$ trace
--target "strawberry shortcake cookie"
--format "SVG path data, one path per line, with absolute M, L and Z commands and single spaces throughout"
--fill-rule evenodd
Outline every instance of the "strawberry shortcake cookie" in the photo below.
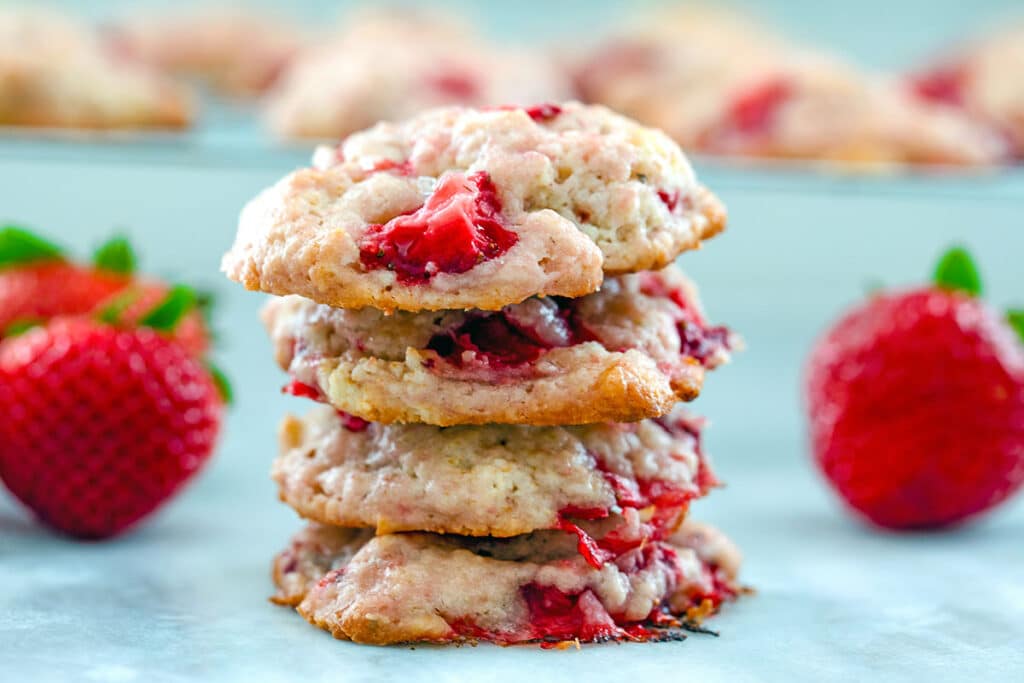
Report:
M 691 503 L 718 484 L 701 451 L 701 422 L 676 405 L 699 395 L 706 372 L 726 362 L 741 340 L 705 318 L 694 286 L 672 262 L 724 228 L 725 209 L 696 179 L 681 151 L 670 139 L 603 108 L 573 104 L 434 109 L 402 123 L 383 123 L 316 153 L 313 167 L 293 173 L 244 208 L 236 241 L 222 265 L 230 278 L 275 295 L 262 314 L 278 363 L 289 375 L 284 392 L 321 403 L 304 418 L 286 417 L 272 474 L 282 500 L 311 523 L 274 562 L 275 602 L 295 607 L 307 620 L 339 637 L 363 643 L 490 641 L 500 643 L 679 639 L 736 594 L 737 551 L 723 535 L 685 519 Z
M 168 15 L 142 15 L 124 20 L 109 30 L 109 39 L 117 49 L 166 73 L 200 79 L 215 90 L 236 97 L 252 97 L 267 90 L 303 45 L 305 38 L 300 29 L 281 17 L 261 15 L 253 11 L 227 7 L 203 10 L 181 11 Z
M 604 109 L 574 103 L 523 108 L 438 109 L 399 124 L 383 123 L 316 153 L 313 167 L 294 172 L 254 199 L 242 212 L 235 244 L 222 261 L 226 275 L 250 288 L 281 295 L 298 294 L 326 305 L 349 308 L 371 306 L 384 310 L 497 309 L 540 295 L 578 297 L 598 290 L 605 276 L 660 268 L 725 228 L 725 208 L 700 184 L 681 150 L 667 137 Z
M 550 425 L 636 420 L 665 414 L 677 401 L 694 399 L 699 393 L 706 370 L 723 364 L 740 340 L 725 328 L 707 324 L 693 285 L 674 265 L 665 269 L 609 279 L 599 292 L 577 299 L 554 297 L 535 298 L 494 311 L 382 312 L 376 309 L 336 309 L 296 296 L 273 299 L 262 312 L 280 366 L 292 376 L 288 392 L 312 397 L 364 419 L 386 422 L 422 422 L 439 425 L 502 423 Z
M 473 538 L 422 533 L 392 534 L 371 538 L 365 533 L 316 525 L 309 526 L 274 560 L 273 573 L 278 589 L 276 602 L 292 605 L 309 621 L 339 638 L 377 645 L 410 642 L 492 641 L 499 643 L 680 639 L 683 630 L 700 630 L 700 619 L 741 591 L 734 582 L 741 556 L 735 546 L 714 529 L 689 521 L 668 539 L 632 549 L 597 569 L 577 554 L 571 539 L 562 534 L 544 531 L 508 539 Z
M 846 65 L 815 55 L 797 55 L 753 77 L 740 77 L 726 85 L 716 116 L 700 132 L 695 144 L 701 150 L 720 155 L 810 159 L 847 165 L 886 166 L 904 164 L 982 166 L 1000 162 L 1007 153 L 1005 141 L 988 128 L 978 124 L 954 109 L 923 102 L 908 95 L 904 88 L 889 80 L 860 73 Z
M 91 129 L 179 129 L 189 125 L 193 116 L 192 102 L 187 92 L 141 64 L 122 57 L 110 49 L 89 29 L 61 15 L 36 9 L 5 7 L 0 10 L 0 126 L 14 126 Z
M 897 164 L 955 165 L 977 166 L 1000 162 L 1006 155 L 1006 144 L 997 134 L 951 108 L 932 104 L 910 96 L 899 83 L 867 74 L 825 56 L 791 46 L 762 27 L 726 12 L 685 9 L 664 11 L 600 45 L 576 69 L 575 81 L 582 99 L 602 104 L 665 131 L 688 150 L 726 156 L 788 158 L 833 162 L 846 166 L 887 166 Z
M 635 423 L 611 423 L 572 427 L 532 427 L 494 424 L 483 426 L 443 428 L 426 425 L 386 425 L 366 422 L 324 407 L 301 419 L 287 417 L 280 428 L 281 454 L 272 468 L 282 500 L 304 517 L 329 525 L 376 528 L 377 533 L 419 530 L 462 535 L 507 537 L 544 529 L 560 529 L 577 535 L 586 559 L 599 568 L 602 561 L 642 542 L 661 539 L 677 527 L 690 503 L 717 483 L 704 457 L 700 441 L 702 421 L 679 409 L 662 418 Z

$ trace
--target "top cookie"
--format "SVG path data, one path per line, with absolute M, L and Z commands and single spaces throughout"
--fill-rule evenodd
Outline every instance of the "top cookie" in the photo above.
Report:
M 312 167 L 296 171 L 254 199 L 242 212 L 235 244 L 222 260 L 224 273 L 247 287 L 281 295 L 298 294 L 333 307 L 423 310 L 472 308 L 495 310 L 537 295 L 581 296 L 597 290 L 606 276 L 660 268 L 725 228 L 725 209 L 698 181 L 681 150 L 663 134 L 601 108 L 571 103 L 523 108 L 438 108 L 402 123 L 383 123 L 346 139 L 337 149 L 319 148 Z

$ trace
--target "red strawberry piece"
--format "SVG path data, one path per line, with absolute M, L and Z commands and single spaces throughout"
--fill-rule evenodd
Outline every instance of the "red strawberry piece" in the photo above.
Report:
M 728 119 L 730 127 L 738 132 L 751 135 L 765 132 L 771 126 L 781 106 L 793 96 L 794 92 L 792 83 L 782 77 L 773 77 L 739 93 L 729 108 Z
M 551 103 L 543 103 L 541 104 L 532 106 L 525 108 L 527 115 L 536 122 L 545 122 L 553 119 L 559 116 L 563 110 L 561 106 Z
M 406 177 L 414 175 L 415 171 L 411 160 L 407 160 L 402 162 L 397 162 L 391 159 L 382 159 L 374 164 L 370 169 L 370 173 L 385 172 L 391 172 L 397 175 Z
M 0 450 L 0 476 L 10 491 L 50 527 L 80 538 L 103 538 L 117 534 L 143 519 L 178 491 L 210 457 L 219 431 L 223 407 L 215 377 L 181 346 L 151 328 L 120 328 L 85 318 L 60 318 L 0 343 Z
M 745 150 L 750 151 L 765 145 L 770 146 L 773 130 L 777 126 L 782 110 L 796 96 L 796 89 L 792 81 L 783 76 L 770 76 L 750 84 L 734 92 L 719 120 L 705 128 L 700 135 L 700 144 L 708 150 L 729 154 Z
M 445 99 L 455 102 L 468 102 L 480 96 L 481 86 L 475 74 L 453 67 L 426 76 L 424 81 L 429 88 L 435 91 Z
M 954 63 L 936 68 L 932 71 L 911 78 L 909 85 L 912 91 L 918 96 L 926 100 L 959 107 L 964 106 L 964 88 L 969 76 L 967 65 Z
M 965 252 L 955 249 L 945 257 L 937 272 L 938 286 L 876 296 L 844 317 L 816 344 L 808 363 L 807 390 L 812 448 L 819 467 L 850 507 L 878 525 L 893 528 L 928 528 L 952 524 L 990 509 L 1018 490 L 1024 481 L 1024 349 L 1010 325 L 977 298 L 981 282 Z
M 519 235 L 506 229 L 500 199 L 488 173 L 481 171 L 468 176 L 460 173 L 451 173 L 442 177 L 426 203 L 413 213 L 397 217 L 383 225 L 369 225 L 360 245 L 360 260 L 367 270 L 386 268 L 395 271 L 398 281 L 404 284 L 422 284 L 438 273 L 460 273 L 468 271 L 483 261 L 499 257 L 516 244 Z
M 345 411 L 337 410 L 338 415 L 344 428 L 349 431 L 359 433 L 367 430 L 371 423 L 368 421 L 346 412 Z

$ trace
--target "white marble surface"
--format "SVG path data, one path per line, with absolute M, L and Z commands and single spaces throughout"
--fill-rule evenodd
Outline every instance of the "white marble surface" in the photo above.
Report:
M 277 500 L 267 476 L 275 421 L 286 410 L 304 406 L 277 393 L 281 381 L 254 317 L 260 298 L 221 284 L 215 269 L 242 201 L 280 173 L 271 163 L 237 168 L 41 160 L 13 155 L 0 159 L 1 212 L 85 249 L 117 225 L 132 230 L 152 270 L 218 285 L 223 292 L 223 363 L 234 376 L 239 398 L 219 453 L 199 481 L 142 530 L 110 543 L 82 544 L 51 536 L 0 493 L 0 681 L 433 681 L 662 680 L 1020 680 L 1024 670 L 1024 498 L 1019 498 L 986 520 L 949 533 L 894 535 L 868 530 L 843 512 L 812 470 L 805 451 L 798 393 L 800 364 L 813 337 L 842 306 L 861 297 L 868 281 L 909 282 L 926 275 L 935 256 L 951 239 L 968 242 L 983 264 L 992 298 L 1000 304 L 1024 298 L 1024 180 L 1020 175 L 973 181 L 822 181 L 797 175 L 778 181 L 720 170 L 707 175 L 732 209 L 731 231 L 682 263 L 700 282 L 713 319 L 727 321 L 746 336 L 749 348 L 732 366 L 715 373 L 697 407 L 712 417 L 711 450 L 726 487 L 695 507 L 695 513 L 722 526 L 746 551 L 744 577 L 759 593 L 728 608 L 713 623 L 722 637 L 693 636 L 684 643 L 585 647 L 582 651 L 550 652 L 527 647 L 371 648 L 336 642 L 287 610 L 269 604 L 268 560 L 300 524 Z
M 585 647 L 582 651 L 544 651 L 530 647 L 374 648 L 335 641 L 286 609 L 268 604 L 267 560 L 297 523 L 274 503 L 270 488 L 257 481 L 234 482 L 229 476 L 208 476 L 151 526 L 128 538 L 104 545 L 81 545 L 53 539 L 4 510 L 0 515 L 5 546 L 0 567 L 0 670 L 8 681 L 488 681 L 555 680 L 620 681 L 648 674 L 683 680 L 898 680 L 920 675 L 922 680 L 1009 680 L 1024 667 L 1024 588 L 1021 584 L 1020 538 L 1024 525 L 1024 509 L 1020 504 L 982 525 L 951 534 L 904 537 L 865 531 L 838 514 L 806 471 L 773 471 L 769 462 L 741 471 L 721 463 L 731 485 L 702 509 L 743 544 L 747 559 L 745 577 L 759 593 L 731 606 L 713 622 L 721 637 L 694 636 L 682 643 Z M 262 448 L 252 464 L 264 467 L 268 456 Z

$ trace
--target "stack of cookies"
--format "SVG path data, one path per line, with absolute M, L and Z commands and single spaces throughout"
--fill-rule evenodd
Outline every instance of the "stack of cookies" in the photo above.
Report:
M 734 594 L 738 552 L 718 531 L 684 519 L 689 503 L 717 484 L 701 449 L 701 420 L 676 406 L 699 395 L 705 372 L 725 362 L 735 341 L 727 329 L 707 324 L 694 287 L 671 262 L 724 228 L 725 208 L 696 179 L 681 150 L 667 137 L 604 109 L 574 103 L 521 108 L 431 110 L 401 124 L 383 123 L 315 153 L 313 167 L 294 172 L 253 200 L 242 213 L 237 241 L 223 261 L 226 274 L 247 287 L 279 295 L 263 311 L 279 365 L 291 375 L 286 391 L 322 403 L 303 418 L 285 417 L 273 473 L 282 500 L 311 522 L 274 561 L 275 602 L 295 606 L 307 620 L 341 638 L 376 644 L 423 641 L 565 642 L 678 637 Z

